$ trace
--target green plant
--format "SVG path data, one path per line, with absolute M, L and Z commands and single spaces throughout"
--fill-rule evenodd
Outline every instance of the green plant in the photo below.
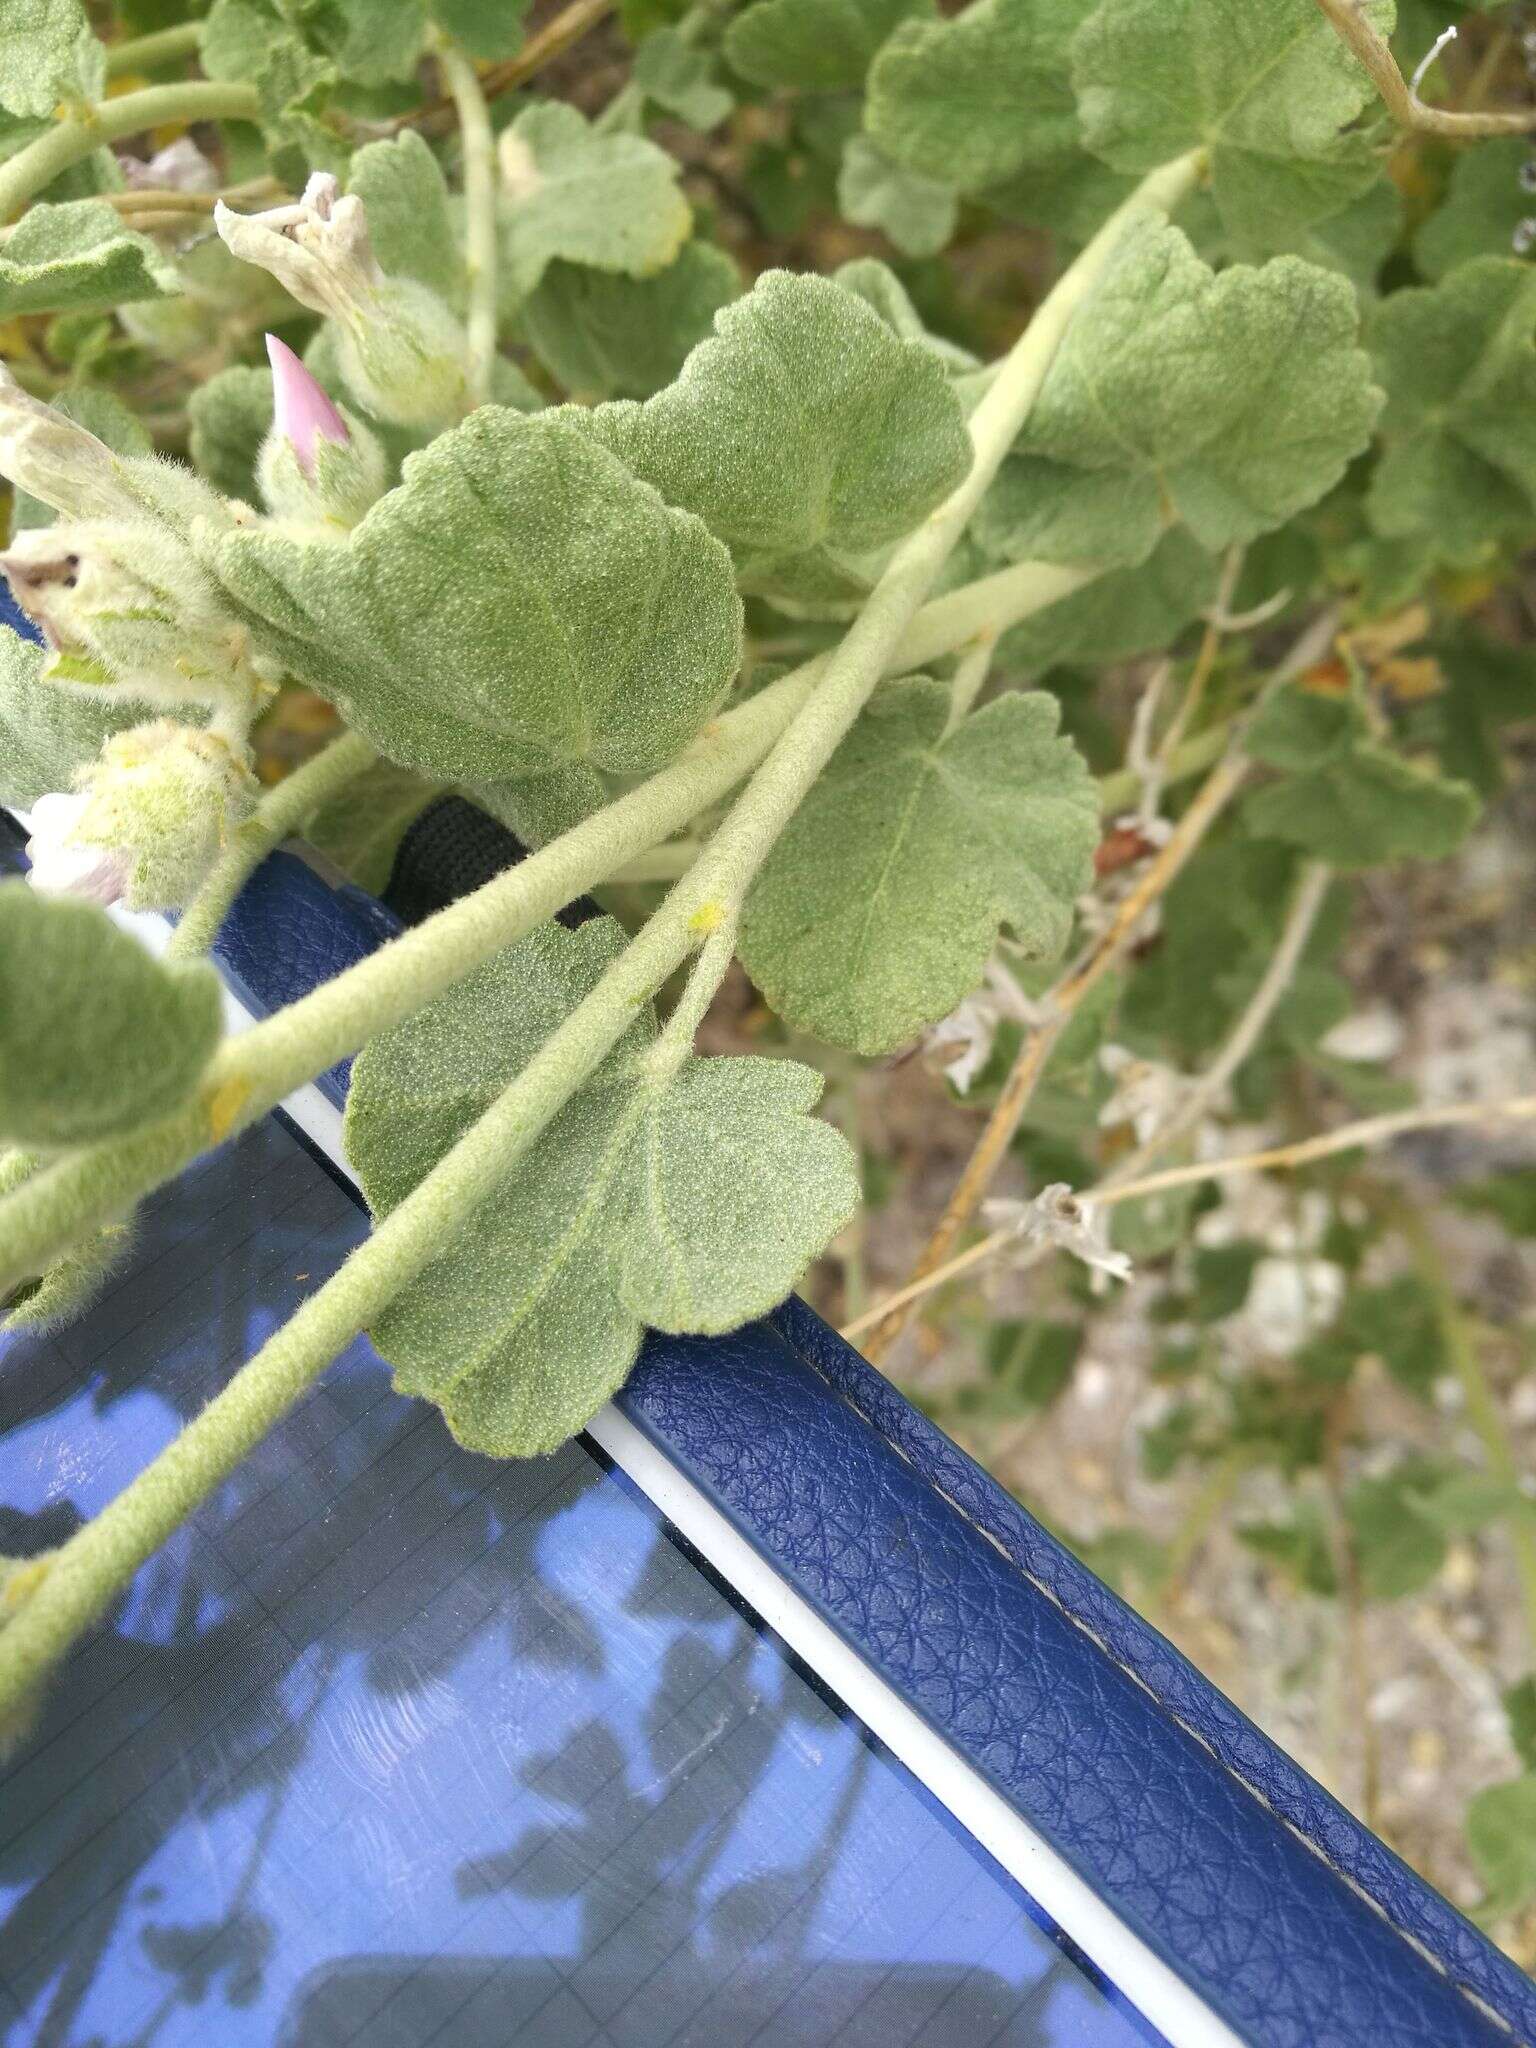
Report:
M 698 1057 L 694 1034 L 737 958 L 797 1049 L 835 1072 L 925 1039 L 989 1115 L 912 1284 L 854 1320 L 879 1357 L 942 1282 L 1005 1251 L 1076 1257 L 1062 1285 L 1161 1261 L 1181 1402 L 1148 1450 L 1156 1469 L 1206 1465 L 1205 1518 L 1262 1462 L 1297 1485 L 1294 1518 L 1247 1527 L 1246 1541 L 1315 1592 L 1396 1598 L 1436 1569 L 1450 1533 L 1499 1526 L 1515 1551 L 1536 1641 L 1536 1536 L 1483 1349 L 1430 1240 L 1358 1160 L 1400 1130 L 1536 1114 L 1531 1097 L 1414 1108 L 1376 1064 L 1329 1049 L 1350 1002 L 1337 968 L 1356 874 L 1451 855 L 1500 783 L 1505 728 L 1530 714 L 1530 667 L 1487 609 L 1536 531 L 1536 290 L 1518 181 L 1530 109 L 1428 104 L 1399 68 L 1424 54 L 1417 8 L 1396 31 L 1392 0 L 979 0 L 943 15 L 922 0 L 702 0 L 621 8 L 633 63 L 601 107 L 570 50 L 611 11 L 582 0 L 525 36 L 522 7 L 463 0 L 216 0 L 204 19 L 101 44 L 76 0 L 46 0 L 0 57 L 1 470 L 16 488 L 6 575 L 44 642 L 0 641 L 0 798 L 33 811 L 38 882 L 183 914 L 161 967 L 85 906 L 0 888 L 1 1278 L 16 1322 L 66 1315 L 118 1254 L 136 1201 L 342 1056 L 359 1053 L 346 1136 L 376 1231 L 109 1510 L 0 1589 L 0 1721 L 18 1729 L 60 1655 L 143 1561 L 362 1328 L 464 1443 L 504 1456 L 546 1451 L 582 1425 L 629 1371 L 645 1328 L 719 1332 L 770 1309 L 849 1223 L 860 1197 L 855 1150 L 813 1111 L 822 1082 L 805 1058 Z M 238 1039 L 216 1039 L 200 955 L 264 852 L 303 828 L 375 886 L 403 826 L 442 787 L 468 792 L 537 849 L 524 864 Z M 1326 1158 L 1307 1255 L 1343 1279 L 1257 1381 L 1210 1369 L 1219 1325 L 1278 1285 L 1262 1242 L 1202 1243 L 1194 1226 L 1227 1179 Z M 1485 1462 L 1412 1464 L 1317 1504 L 1358 1360 L 1380 1355 L 1416 1399 L 1457 1377 Z M 984 1380 L 946 1419 L 1036 1412 L 1069 1384 L 1081 1346 L 1081 1313 L 993 1341 Z M 338 736 L 265 794 L 251 752 L 259 720 L 298 685 L 335 708 Z M 745 269 L 747 246 L 789 242 L 840 211 L 896 259 Z M 997 233 L 1030 250 L 1046 281 L 1032 298 L 964 293 L 967 250 Z M 1212 1152 L 1223 1113 L 1268 1117 L 1301 1077 L 1324 1132 Z M 1536 1892 L 1536 1868 L 1494 1845 L 1485 1813 L 1472 1834 L 1499 1911 Z M 1040 1191 L 958 1252 L 1010 1150 Z M 1510 25 L 1491 22 L 1471 101 L 1519 73 Z M 1129 722 L 1093 701 L 1096 675 L 1151 660 Z M 109 147 L 169 123 L 191 128 L 147 162 Z M 554 915 L 591 889 L 611 914 L 573 934 Z M 1410 1276 L 1358 1278 L 1374 1246 L 1406 1252 Z M 163 1045 L 152 1077 L 119 1053 Z M 1529 1698 L 1510 1705 L 1529 1762 Z

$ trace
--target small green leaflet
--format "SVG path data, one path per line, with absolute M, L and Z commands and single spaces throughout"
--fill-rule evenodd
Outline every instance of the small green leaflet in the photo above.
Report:
M 1093 0 L 974 0 L 962 15 L 950 21 L 913 20 L 902 25 L 881 51 L 870 72 L 864 124 L 872 139 L 893 162 L 971 193 L 1030 172 L 1055 177 L 1080 150 L 1079 122 L 1067 63 L 1069 41 Z
M 487 62 L 501 61 L 517 53 L 524 40 L 525 18 L 531 0 L 429 0 L 430 11 L 435 21 L 474 57 Z M 375 4 L 390 6 L 394 0 L 375 0 Z
M 848 1219 L 859 1199 L 854 1154 L 839 1133 L 809 1115 L 822 1089 L 821 1077 L 797 1062 L 752 1058 L 671 1058 L 647 1006 L 605 1061 L 436 1260 L 375 1323 L 372 1333 L 403 1391 L 433 1399 L 462 1444 L 499 1457 L 551 1452 L 583 1425 L 628 1376 L 646 1326 L 677 1332 L 722 1333 L 770 1311 Z M 611 919 L 594 920 L 573 932 L 547 924 L 475 972 L 411 1021 L 371 1043 L 357 1060 L 346 1112 L 346 1147 L 376 1216 L 393 1210 L 481 1115 L 624 951 L 624 933 Z
M 1312 0 L 1105 0 L 1081 27 L 1073 47 L 1073 72 L 1087 146 L 1120 171 L 1143 173 L 1199 145 L 1209 150 L 1211 192 L 1239 254 L 1253 256 L 1287 245 L 1300 225 L 1323 218 L 1355 200 L 1379 173 L 1380 157 L 1371 131 L 1350 128 L 1377 99 L 1368 77 Z M 1393 0 L 1362 0 L 1369 19 L 1385 31 L 1394 24 Z
M 52 204 L 35 202 L 0 244 L 0 321 L 28 313 L 105 310 L 125 303 L 166 296 L 178 288 L 174 265 L 149 237 L 124 226 L 119 214 L 102 200 L 85 199 Z
M 972 450 L 961 409 L 934 354 L 920 344 L 901 341 L 858 296 L 823 278 L 772 271 L 715 318 L 715 337 L 693 350 L 676 382 L 643 404 L 615 403 L 580 416 L 580 422 L 671 503 L 695 512 L 729 545 L 748 587 L 771 589 L 826 566 L 831 570 L 896 540 L 918 523 L 967 474 Z
M 1388 402 L 1380 424 L 1383 449 L 1367 500 L 1373 525 L 1386 538 L 1424 537 L 1446 561 L 1471 565 L 1506 540 L 1523 540 L 1536 530 L 1536 274 L 1514 260 L 1486 257 L 1462 265 L 1433 288 L 1399 290 L 1382 303 L 1368 333 Z
M 1454 161 L 1446 196 L 1420 229 L 1412 247 L 1416 264 L 1425 277 L 1434 283 L 1462 263 L 1479 256 L 1509 257 L 1516 228 L 1531 213 L 1532 197 L 1520 184 L 1520 172 L 1530 156 L 1529 144 L 1520 137 L 1487 138 L 1464 150 Z
M 71 790 L 76 769 L 95 758 L 107 737 L 142 721 L 144 705 L 113 701 L 110 693 L 77 691 L 41 679 L 48 650 L 7 627 L 0 627 L 0 804 L 28 809 L 43 795 Z
M 1030 957 L 1058 954 L 1070 931 L 1075 898 L 1089 885 L 1099 829 L 1097 790 L 1072 743 L 1057 736 L 1059 706 L 1045 693 L 1003 696 L 947 732 L 951 691 L 941 683 L 918 677 L 880 689 L 781 838 L 749 898 L 739 947 L 743 964 L 772 1007 L 792 1027 L 868 1055 L 891 1052 L 946 1015 L 977 983 L 1004 923 Z
M 646 398 L 673 381 L 692 349 L 712 332 L 715 313 L 741 293 L 741 278 L 734 262 L 724 251 L 709 243 L 690 241 L 672 264 L 652 277 L 638 279 L 562 262 L 553 263 L 521 309 L 521 321 L 531 346 L 569 395 L 587 402 L 615 397 Z
M 1144 563 L 1110 572 L 1007 632 L 998 644 L 998 667 L 1005 673 L 1037 675 L 1060 663 L 1110 663 L 1169 648 L 1183 629 L 1214 601 L 1220 578 L 1220 559 L 1200 548 L 1185 530 L 1176 528 L 1167 533 Z
M 39 895 L 23 881 L 0 882 L 0 1141 L 47 1149 L 111 1138 L 173 1113 L 190 1098 L 221 1033 L 222 999 L 218 975 L 205 964 L 162 964 L 95 904 Z
M 958 216 L 958 197 L 953 187 L 892 163 L 868 137 L 855 134 L 846 144 L 838 184 L 839 211 L 853 224 L 882 229 L 897 249 L 912 258 L 939 254 L 954 234 Z
M 1142 223 L 1132 227 L 1069 331 L 981 528 L 985 544 L 1012 557 L 1135 563 L 1147 557 L 1171 517 L 1181 518 L 1201 545 L 1213 550 L 1250 541 L 1325 495 L 1368 440 L 1382 400 L 1372 383 L 1370 359 L 1357 345 L 1358 309 L 1347 281 L 1293 257 L 1212 273 L 1179 229 Z
M 1431 1582 L 1445 1563 L 1449 1544 L 1443 1529 L 1420 1509 L 1419 1494 L 1425 1474 L 1416 1462 L 1411 1461 L 1384 1477 L 1357 1480 L 1345 1497 L 1344 1507 L 1359 1570 L 1361 1589 L 1367 1600 L 1394 1600 L 1418 1591 Z
M 674 260 L 692 230 L 692 212 L 679 187 L 677 162 L 649 141 L 632 135 L 596 133 L 574 107 L 553 100 L 528 107 L 502 135 L 498 146 L 502 191 L 499 222 L 508 285 L 515 301 L 534 291 L 549 264 L 558 259 L 643 278 L 661 270 Z
M 898 24 L 912 15 L 932 15 L 932 0 L 756 0 L 729 25 L 725 40 L 726 59 L 740 76 L 765 88 L 815 92 L 835 92 L 860 88 L 874 56 Z
M 17 116 L 51 117 L 60 103 L 92 102 L 100 96 L 104 82 L 104 51 L 91 32 L 81 0 L 7 0 L 3 32 L 0 36 L 0 106 Z
M 364 201 L 372 250 L 385 273 L 416 278 L 461 310 L 466 284 L 462 253 L 450 209 L 447 183 L 432 151 L 416 132 L 408 130 L 393 140 L 371 143 L 354 153 L 348 171 L 348 190 Z
M 741 616 L 725 551 L 690 514 L 668 508 L 566 418 L 484 407 L 407 461 L 402 479 L 343 540 L 299 541 L 270 530 L 245 529 L 214 537 L 208 565 L 296 675 L 330 699 L 390 759 L 445 777 L 487 782 L 580 759 L 617 771 L 644 772 L 674 758 L 725 694 L 740 662 Z
M 189 450 L 197 470 L 222 494 L 253 505 L 260 503 L 255 474 L 256 461 L 273 419 L 272 376 L 266 366 L 236 365 L 225 368 L 191 392 L 187 405 L 190 423 Z
M 1371 716 L 1357 686 L 1344 695 L 1323 694 L 1292 684 L 1268 699 L 1250 729 L 1245 746 L 1253 759 L 1285 771 L 1283 778 L 1255 792 L 1244 806 L 1245 823 L 1256 836 L 1283 840 L 1337 867 L 1356 870 L 1398 859 L 1441 859 L 1459 845 L 1479 813 L 1478 795 L 1470 786 L 1413 761 L 1373 734 Z
M 735 102 L 731 93 L 719 82 L 711 56 L 689 44 L 679 30 L 665 26 L 646 38 L 635 55 L 633 81 L 655 105 L 699 132 L 705 132 L 719 125 L 731 112 Z
M 1467 1807 L 1466 1831 L 1469 1854 L 1487 1893 L 1481 1912 L 1493 1918 L 1514 1913 L 1536 1896 L 1536 1769 L 1521 1776 L 1486 1788 L 1474 1796 Z

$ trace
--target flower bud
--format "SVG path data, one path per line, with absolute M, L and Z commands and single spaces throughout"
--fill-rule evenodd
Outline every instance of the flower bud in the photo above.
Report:
M 471 404 L 465 371 L 466 343 L 463 327 L 440 298 L 417 279 L 384 276 L 372 252 L 363 202 L 355 195 L 341 195 L 334 175 L 315 173 L 298 203 L 245 217 L 220 204 L 214 214 L 219 233 L 234 255 L 274 275 L 299 303 L 335 322 L 341 372 L 358 403 L 376 418 L 402 426 L 440 427 L 461 417 Z
M 114 861 L 121 876 L 121 899 L 130 910 L 178 909 L 190 899 L 233 834 L 254 809 L 259 790 L 243 749 L 238 755 L 223 736 L 163 718 L 109 738 L 97 760 L 79 773 L 83 792 L 75 798 L 46 798 L 34 809 L 34 823 L 43 805 L 76 804 L 74 813 L 51 810 L 41 845 L 45 858 L 42 875 L 34 861 L 33 885 L 46 888 L 62 854 Z M 54 838 L 56 823 L 65 828 Z
M 270 333 L 265 340 L 273 373 L 274 421 L 258 459 L 257 477 L 266 506 L 279 518 L 350 529 L 382 494 L 386 483 L 386 459 L 377 438 L 359 421 L 341 412 L 292 350 Z
M 224 607 L 214 585 L 185 544 L 158 522 L 139 520 L 64 521 L 19 533 L 0 562 L 19 608 L 36 623 L 54 654 L 44 673 L 50 681 L 112 690 L 147 703 L 195 703 L 247 715 L 266 692 L 266 683 L 254 659 L 247 628 Z

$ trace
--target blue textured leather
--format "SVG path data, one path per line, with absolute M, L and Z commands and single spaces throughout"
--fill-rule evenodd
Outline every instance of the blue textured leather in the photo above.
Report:
M 651 1340 L 620 1403 L 829 1620 L 1249 2040 L 1266 2048 L 1472 2048 L 1536 2040 L 1536 1986 L 1330 1797 L 799 1301 L 769 1321 L 722 1340 Z M 241 898 L 218 948 L 226 969 L 258 1011 L 293 998 L 394 934 L 395 920 L 355 889 L 333 890 L 301 859 L 275 855 Z

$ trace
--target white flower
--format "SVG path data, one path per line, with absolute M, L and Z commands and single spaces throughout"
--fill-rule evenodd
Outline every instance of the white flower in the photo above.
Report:
M 190 193 L 209 193 L 217 190 L 220 182 L 217 168 L 189 136 L 184 135 L 161 149 L 146 161 L 125 153 L 117 158 L 127 189 L 169 190 Z
M 1139 1057 L 1121 1045 L 1107 1044 L 1100 1049 L 1099 1063 L 1115 1082 L 1114 1091 L 1099 1110 L 1098 1123 L 1105 1128 L 1130 1123 L 1138 1143 L 1144 1143 L 1174 1116 L 1179 1109 L 1192 1083 L 1167 1065 Z
M 39 798 L 31 810 L 31 834 L 25 846 L 31 866 L 27 880 L 42 893 L 77 896 L 107 907 L 120 899 L 126 888 L 132 864 L 130 856 L 121 850 L 76 839 L 74 832 L 91 800 L 86 794 L 53 793 Z
M 953 1013 L 926 1033 L 925 1045 L 943 1068 L 945 1076 L 959 1094 L 964 1095 L 991 1057 L 1000 1018 L 996 1003 L 986 993 L 979 993 L 963 1000 Z
M 340 371 L 361 408 L 379 419 L 403 426 L 442 426 L 463 416 L 471 404 L 465 370 L 467 347 L 463 326 L 440 297 L 416 278 L 384 274 L 373 255 L 363 201 L 355 195 L 341 195 L 334 175 L 314 173 L 299 202 L 252 215 L 237 215 L 220 201 L 213 216 L 221 238 L 236 257 L 270 273 L 302 305 L 332 320 Z
M 1052 1183 L 1029 1203 L 999 1198 L 984 1203 L 983 1214 L 998 1227 L 1012 1230 L 1027 1244 L 1049 1246 L 1066 1251 L 1092 1269 L 1114 1279 L 1130 1281 L 1134 1270 L 1128 1254 L 1109 1247 L 1106 1216 L 1090 1200 L 1077 1196 L 1067 1183 Z

